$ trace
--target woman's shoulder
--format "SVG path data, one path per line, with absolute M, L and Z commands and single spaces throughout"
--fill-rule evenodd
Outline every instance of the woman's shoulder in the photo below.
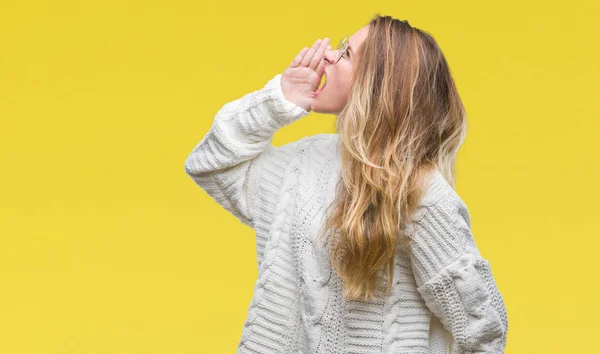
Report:
M 314 148 L 318 149 L 323 148 L 328 148 L 335 147 L 339 139 L 339 134 L 323 133 L 316 134 L 302 138 L 308 143 L 308 144 Z
M 317 160 L 325 158 L 325 160 L 338 159 L 341 152 L 339 149 L 339 134 L 320 133 L 315 135 L 307 136 L 301 139 L 305 154 L 308 159 L 317 158 Z
M 419 219 L 424 213 L 433 209 L 444 212 L 452 218 L 452 213 L 455 216 L 462 216 L 470 225 L 469 214 L 466 204 L 439 169 L 435 168 L 426 174 L 424 190 L 419 202 L 418 210 L 415 214 L 415 218 Z M 302 138 L 302 146 L 305 151 L 305 156 L 311 163 L 312 168 L 317 161 L 328 161 L 333 158 L 336 162 L 333 166 L 339 167 L 340 159 L 340 143 L 339 134 L 333 134 L 323 133 L 309 136 Z
M 292 146 L 297 150 L 302 150 L 306 153 L 307 149 L 311 152 L 315 150 L 323 149 L 327 149 L 333 145 L 337 139 L 337 134 L 332 134 L 322 133 L 303 137 L 297 140 L 287 144 L 287 145 Z

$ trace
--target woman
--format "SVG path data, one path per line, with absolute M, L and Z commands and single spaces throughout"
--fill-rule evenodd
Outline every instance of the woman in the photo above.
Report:
M 259 272 L 237 353 L 504 353 L 508 326 L 505 304 L 493 278 L 489 262 L 480 255 L 471 232 L 468 208 L 454 190 L 453 172 L 456 153 L 466 134 L 465 112 L 443 54 L 431 36 L 403 21 L 378 15 L 335 50 L 330 49 L 328 38 L 300 51 L 288 69 L 269 80 L 263 88 L 224 105 L 216 115 L 212 127 L 187 158 L 184 171 L 215 200 L 244 223 L 255 229 Z M 272 135 L 280 128 L 312 112 L 336 114 L 337 134 L 316 134 L 279 147 L 271 146 Z M 327 81 L 318 89 L 323 76 Z

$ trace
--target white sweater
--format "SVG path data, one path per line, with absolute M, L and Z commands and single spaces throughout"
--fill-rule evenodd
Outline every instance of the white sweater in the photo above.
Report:
M 407 228 L 415 241 L 408 252 L 397 252 L 392 296 L 368 302 L 343 300 L 341 284 L 328 259 L 326 250 L 313 252 L 311 246 L 324 217 L 324 209 L 333 199 L 341 164 L 339 134 L 316 134 L 276 148 L 270 143 L 276 130 L 310 113 L 283 97 L 279 73 L 261 89 L 226 104 L 219 110 L 209 131 L 193 149 L 185 162 L 185 172 L 217 202 L 242 222 L 256 230 L 258 277 L 236 353 L 382 353 L 423 354 L 503 353 L 506 345 L 508 322 L 503 298 L 497 287 L 488 261 L 480 255 L 471 232 L 469 212 L 465 204 L 436 169 L 419 206 Z

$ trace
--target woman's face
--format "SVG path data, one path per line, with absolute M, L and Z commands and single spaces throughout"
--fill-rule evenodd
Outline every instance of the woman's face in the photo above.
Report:
M 337 50 L 326 50 L 323 58 L 324 62 L 326 85 L 323 90 L 314 99 L 311 107 L 313 111 L 319 113 L 338 114 L 345 105 L 351 88 L 350 84 L 353 77 L 353 66 L 357 59 L 355 55 L 367 36 L 368 32 L 368 25 L 358 31 L 348 39 L 349 43 L 348 49 L 341 59 L 336 63 L 334 63 L 339 51 Z

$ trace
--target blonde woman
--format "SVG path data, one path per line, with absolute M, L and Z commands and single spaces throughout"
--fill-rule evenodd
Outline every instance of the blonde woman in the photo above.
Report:
M 258 275 L 237 353 L 454 353 L 503 353 L 506 345 L 508 322 L 504 302 L 493 277 L 489 262 L 480 255 L 471 231 L 468 208 L 454 190 L 454 160 L 466 133 L 465 111 L 442 52 L 431 35 L 402 21 L 378 15 L 333 51 L 327 38 L 301 50 L 284 73 L 275 75 L 262 88 L 224 105 L 217 113 L 211 128 L 185 160 L 185 171 L 213 199 L 256 232 Z M 312 112 L 336 114 L 337 134 L 316 134 L 279 147 L 271 145 L 273 134 L 280 128 Z

